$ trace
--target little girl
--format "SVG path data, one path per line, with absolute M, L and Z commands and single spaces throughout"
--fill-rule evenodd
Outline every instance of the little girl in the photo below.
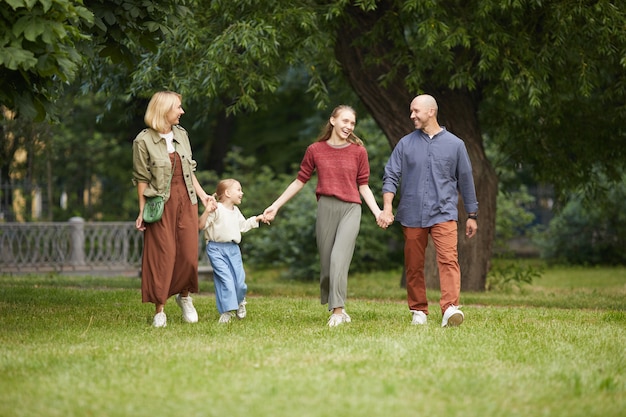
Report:
M 206 246 L 206 252 L 213 268 L 213 273 L 217 308 L 220 314 L 219 323 L 228 323 L 233 316 L 242 319 L 246 317 L 246 299 L 247 287 L 240 248 L 241 234 L 259 226 L 259 221 L 264 221 L 264 215 L 253 216 L 247 219 L 243 216 L 237 206 L 242 202 L 243 193 L 241 185 L 236 179 L 224 179 L 218 183 L 215 197 L 218 205 L 209 205 L 199 219 L 198 224 L 199 229 L 204 231 Z

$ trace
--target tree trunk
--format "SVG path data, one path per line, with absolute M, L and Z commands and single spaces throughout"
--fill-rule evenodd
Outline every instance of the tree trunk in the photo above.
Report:
M 207 166 L 206 168 L 213 170 L 220 174 L 224 171 L 224 161 L 227 153 L 230 148 L 230 144 L 232 137 L 234 126 L 234 119 L 226 114 L 226 113 L 223 109 L 217 116 L 214 131 L 214 140 L 208 155 Z
M 394 47 L 389 40 L 361 47 L 354 41 L 373 27 L 382 11 L 368 13 L 360 11 L 356 6 L 347 11 L 348 20 L 338 27 L 335 55 L 340 62 L 347 80 L 389 140 L 392 149 L 403 136 L 415 129 L 409 117 L 409 104 L 416 94 L 408 90 L 404 81 L 407 71 L 384 58 L 385 54 Z M 485 290 L 486 276 L 489 269 L 495 228 L 497 177 L 484 152 L 480 128 L 477 116 L 477 103 L 470 93 L 459 91 L 452 91 L 446 88 L 425 88 L 426 92 L 433 95 L 438 100 L 440 124 L 465 141 L 472 164 L 479 207 L 478 234 L 470 240 L 465 237 L 466 214 L 461 199 L 459 205 L 459 259 L 462 276 L 462 290 L 481 291 Z M 439 288 L 434 248 L 430 243 L 427 252 L 426 271 L 428 288 Z M 381 76 L 389 74 L 392 70 L 396 72 L 396 78 L 384 86 L 379 81 Z M 372 57 L 376 58 L 376 65 L 370 64 Z M 389 27 L 390 31 L 398 29 Z

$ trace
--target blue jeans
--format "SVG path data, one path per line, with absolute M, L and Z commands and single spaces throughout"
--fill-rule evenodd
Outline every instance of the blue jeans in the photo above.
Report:
M 247 286 L 245 282 L 245 275 L 240 248 L 238 244 L 229 242 L 227 243 L 208 241 L 206 248 L 206 252 L 213 268 L 213 275 L 215 290 L 217 308 L 220 314 L 229 311 L 237 310 L 247 293 Z

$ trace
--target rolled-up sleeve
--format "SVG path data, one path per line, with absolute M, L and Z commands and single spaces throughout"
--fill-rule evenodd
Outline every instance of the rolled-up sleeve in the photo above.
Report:
M 471 162 L 465 146 L 460 146 L 459 150 L 457 171 L 458 181 L 458 188 L 463 198 L 464 207 L 467 213 L 474 213 L 478 211 L 478 203 L 476 195 Z
M 135 186 L 140 182 L 149 183 L 152 177 L 149 166 L 149 154 L 146 146 L 145 141 L 136 139 L 133 143 L 133 176 L 132 181 Z
M 401 141 L 394 149 L 386 165 L 384 170 L 382 190 L 383 193 L 391 193 L 396 194 L 398 186 L 400 182 L 402 165 L 402 161 L 401 157 L 402 151 L 402 143 Z

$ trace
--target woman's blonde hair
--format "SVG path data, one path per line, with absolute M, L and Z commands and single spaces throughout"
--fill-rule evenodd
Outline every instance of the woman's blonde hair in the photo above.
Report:
M 330 122 L 330 118 L 329 119 L 319 136 L 318 135 L 317 141 L 326 141 L 330 138 L 332 133 L 333 127 Z M 351 107 L 347 105 L 338 105 L 332 112 L 330 117 L 335 118 L 344 110 L 351 111 L 354 115 L 356 120 L 356 114 L 355 110 Z M 358 137 L 352 132 L 351 132 L 347 139 L 348 142 L 361 146 L 363 146 L 362 140 Z
M 226 179 L 224 179 L 219 181 L 216 188 L 216 192 L 214 194 L 214 198 L 218 201 L 222 201 L 225 195 L 225 191 L 233 185 L 233 184 L 238 182 L 237 180 L 230 178 Z
M 159 132 L 165 132 L 170 127 L 167 121 L 167 114 L 174 106 L 178 104 L 178 101 L 182 102 L 182 95 L 178 93 L 170 91 L 160 91 L 153 95 L 149 103 L 144 117 L 144 121 L 147 126 Z

